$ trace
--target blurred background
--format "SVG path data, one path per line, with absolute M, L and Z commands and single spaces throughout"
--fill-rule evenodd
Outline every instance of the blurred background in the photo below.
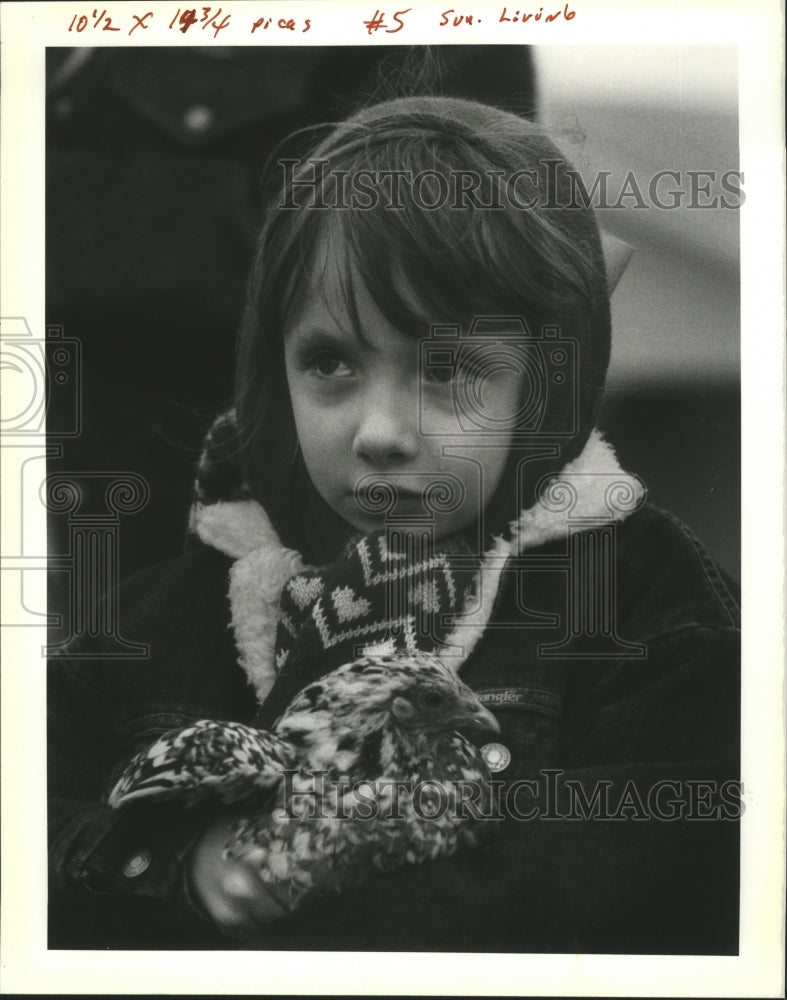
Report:
M 557 131 L 571 133 L 562 144 L 589 187 L 602 170 L 609 173 L 607 203 L 623 205 L 598 210 L 601 226 L 636 249 L 612 297 L 613 341 L 602 426 L 616 447 L 623 467 L 640 474 L 649 488 L 650 500 L 674 512 L 698 534 L 712 555 L 738 581 L 740 577 L 740 304 L 738 210 L 721 205 L 741 203 L 722 187 L 721 176 L 739 167 L 737 49 L 729 46 L 539 47 L 533 53 L 539 116 Z M 657 201 L 668 206 L 678 200 L 667 192 L 682 190 L 685 195 L 676 208 L 659 208 L 649 196 L 650 181 L 663 171 L 676 172 L 680 180 L 665 175 L 656 186 Z M 634 176 L 636 189 L 625 179 Z
M 62 337 L 80 341 L 82 423 L 78 436 L 51 439 L 62 447 L 47 469 L 81 480 L 82 514 L 101 516 L 105 496 L 94 473 L 137 472 L 151 487 L 146 506 L 119 523 L 116 578 L 182 551 L 192 479 L 204 430 L 231 399 L 234 340 L 260 209 L 259 174 L 274 145 L 295 128 L 345 117 L 361 104 L 407 92 L 473 97 L 548 122 L 591 188 L 599 171 L 608 171 L 608 200 L 624 207 L 600 209 L 601 226 L 637 249 L 613 296 L 613 353 L 602 423 L 625 468 L 642 475 L 654 502 L 672 510 L 695 530 L 725 570 L 739 577 L 739 321 L 738 214 L 732 209 L 680 206 L 661 210 L 648 197 L 649 180 L 660 171 L 678 171 L 679 181 L 660 184 L 659 194 L 687 186 L 686 171 L 734 172 L 738 164 L 736 51 L 718 47 L 596 47 L 456 46 L 441 47 L 185 48 L 49 49 L 47 53 L 46 307 L 52 372 Z M 50 573 L 50 613 L 65 612 L 73 600 L 66 568 Z M 49 398 L 48 428 L 68 426 L 75 400 L 55 390 Z M 49 555 L 67 555 L 70 541 L 66 514 L 51 514 Z M 642 188 L 646 205 L 618 196 L 630 172 Z M 718 180 L 694 200 L 705 203 L 720 191 Z

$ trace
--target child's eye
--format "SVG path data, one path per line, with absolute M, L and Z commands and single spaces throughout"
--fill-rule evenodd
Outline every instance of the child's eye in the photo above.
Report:
M 434 384 L 448 386 L 467 382 L 475 376 L 476 370 L 473 364 L 461 363 L 429 366 L 424 369 L 424 377 L 427 382 Z
M 309 359 L 307 367 L 318 375 L 325 377 L 346 377 L 352 374 L 352 370 L 346 361 L 336 354 L 328 352 L 321 352 Z

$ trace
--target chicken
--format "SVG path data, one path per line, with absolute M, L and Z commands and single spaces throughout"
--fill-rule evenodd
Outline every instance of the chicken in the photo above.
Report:
M 342 889 L 370 878 L 371 874 L 446 856 L 481 842 L 483 831 L 496 825 L 489 821 L 492 801 L 489 773 L 478 750 L 463 733 L 499 732 L 498 722 L 454 672 L 434 655 L 372 656 L 345 665 L 303 688 L 269 733 L 237 723 L 204 720 L 166 734 L 132 760 L 108 797 L 111 806 L 120 808 L 143 798 L 177 799 L 189 804 L 212 793 L 241 812 L 225 850 L 228 856 L 250 860 L 273 895 L 289 908 L 297 907 L 310 892 Z

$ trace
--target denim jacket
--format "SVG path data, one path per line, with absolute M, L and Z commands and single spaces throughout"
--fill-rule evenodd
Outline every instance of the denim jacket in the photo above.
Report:
M 270 925 L 259 945 L 269 949 L 665 953 L 736 954 L 738 935 L 739 703 L 739 608 L 734 588 L 688 529 L 669 513 L 642 503 L 607 522 L 564 518 L 562 530 L 545 529 L 537 516 L 521 526 L 530 540 L 502 561 L 494 599 L 460 672 L 501 725 L 500 811 L 494 835 L 483 849 L 381 876 L 361 888 L 312 901 Z M 216 808 L 152 804 L 114 812 L 102 800 L 131 755 L 163 732 L 202 717 L 271 723 L 291 695 L 285 678 L 254 674 L 254 641 L 264 644 L 264 630 L 244 639 L 237 586 L 242 555 L 217 541 L 136 575 L 120 589 L 118 612 L 125 637 L 150 644 L 149 658 L 140 661 L 103 659 L 100 643 L 86 641 L 71 657 L 52 660 L 49 669 L 50 948 L 232 948 L 189 897 L 184 859 Z M 261 602 L 276 606 L 277 586 L 258 574 Z

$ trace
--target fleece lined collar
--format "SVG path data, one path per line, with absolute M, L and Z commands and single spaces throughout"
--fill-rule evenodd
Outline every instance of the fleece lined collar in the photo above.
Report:
M 550 479 L 536 503 L 511 523 L 508 537 L 498 537 L 483 557 L 468 609 L 446 640 L 446 660 L 458 670 L 469 655 L 489 622 L 505 564 L 510 557 L 567 535 L 571 521 L 599 524 L 623 520 L 643 503 L 646 492 L 640 479 L 621 470 L 611 445 L 595 429 L 581 454 Z M 230 575 L 230 598 L 233 628 L 240 662 L 262 703 L 277 677 L 274 659 L 280 593 L 288 580 L 306 567 L 298 551 L 283 547 L 262 506 L 251 498 L 211 503 L 195 503 L 191 513 L 191 529 L 201 541 L 234 559 Z

